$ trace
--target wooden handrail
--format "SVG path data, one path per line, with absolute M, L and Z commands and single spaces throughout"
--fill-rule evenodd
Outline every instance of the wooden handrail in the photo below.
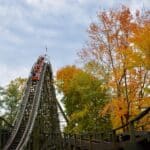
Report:
M 129 125 L 129 124 L 137 121 L 144 117 L 150 110 L 150 107 L 147 108 L 147 109 L 142 112 L 134 118 L 127 123 L 121 126 L 114 129 L 112 130 L 115 131 L 116 131 L 125 127 Z
M 150 107 L 147 108 L 147 109 L 142 112 L 134 118 L 124 125 L 119 127 L 107 132 L 107 133 L 111 133 L 112 137 L 112 142 L 115 143 L 117 142 L 117 138 L 116 131 L 123 128 L 127 126 L 129 126 L 130 142 L 135 143 L 136 139 L 135 132 L 134 124 L 135 122 L 140 120 L 142 118 L 147 114 L 149 113 L 150 109 Z M 79 134 L 68 134 L 64 133 L 64 138 L 68 137 L 66 138 L 69 139 L 74 139 L 75 141 L 74 137 L 79 140 L 80 140 L 81 135 Z M 91 139 L 88 137 L 84 138 L 82 138 L 82 140 L 86 140 L 88 141 Z M 87 133 L 87 135 L 92 135 L 92 133 Z M 105 140 L 101 137 L 100 139 L 103 141 Z M 95 140 L 97 139 L 94 139 L 91 141 Z M 85 133 L 81 134 L 84 135 L 84 134 Z M 97 141 L 101 142 L 98 140 L 97 140 Z

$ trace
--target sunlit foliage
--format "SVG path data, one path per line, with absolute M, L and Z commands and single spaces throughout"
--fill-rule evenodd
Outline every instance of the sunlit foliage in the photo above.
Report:
M 113 125 L 114 128 L 126 123 L 145 108 L 150 106 L 150 100 L 148 96 L 149 86 L 149 54 L 150 50 L 149 25 L 149 12 L 143 12 L 142 14 L 138 10 L 134 15 L 128 7 L 124 6 L 118 9 L 111 9 L 107 11 L 100 11 L 97 16 L 97 22 L 92 22 L 88 30 L 89 38 L 88 44 L 78 53 L 80 59 L 86 66 L 89 62 L 93 62 L 98 65 L 93 66 L 94 73 L 97 68 L 97 72 L 96 73 L 97 77 L 101 78 L 104 76 L 103 78 L 107 79 L 107 87 L 111 93 L 111 97 L 109 102 L 108 102 L 100 113 L 102 115 L 110 114 Z M 96 66 L 103 66 L 103 73 Z M 108 78 L 105 78 L 106 74 Z
M 99 116 L 99 110 L 103 107 L 107 100 L 106 94 L 107 92 L 106 88 L 103 85 L 103 81 L 98 79 L 92 75 L 82 70 L 77 68 L 74 66 L 67 66 L 67 67 L 60 69 L 57 73 L 58 88 L 63 92 L 64 96 L 62 100 L 64 104 L 66 111 L 67 114 L 69 118 L 69 123 L 66 129 L 67 132 L 76 133 L 84 132 L 89 131 L 99 131 L 108 128 L 110 128 L 110 124 L 108 118 L 109 117 L 103 117 Z M 107 126 L 104 125 L 107 123 Z

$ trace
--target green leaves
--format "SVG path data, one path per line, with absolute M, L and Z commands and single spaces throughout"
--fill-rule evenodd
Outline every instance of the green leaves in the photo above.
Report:
M 107 100 L 106 99 L 106 89 L 103 85 L 103 81 L 98 79 L 94 76 L 80 69 L 81 70 L 77 72 L 73 74 L 72 73 L 72 78 L 68 81 L 67 82 L 67 90 L 63 93 L 64 95 L 63 100 L 66 110 L 68 117 L 69 115 L 70 121 L 66 129 L 67 132 L 79 132 L 88 131 L 101 130 L 104 124 L 105 123 L 101 121 L 104 120 L 101 118 L 99 114 L 99 110 L 103 107 Z M 65 68 L 61 68 L 63 69 L 57 72 L 61 72 Z M 65 84 L 65 80 L 63 80 L 64 86 Z M 57 77 L 58 81 L 59 83 L 59 77 L 58 79 Z M 66 74 L 65 71 L 64 74 Z
M 21 77 L 17 78 L 9 83 L 5 89 L 4 88 L 0 88 L 0 94 L 1 100 L 0 107 L 3 108 L 4 112 L 4 116 L 7 121 L 11 123 L 13 123 L 15 116 L 17 112 L 17 109 L 21 99 L 22 94 L 24 89 L 24 84 L 25 86 L 26 79 L 20 78 Z

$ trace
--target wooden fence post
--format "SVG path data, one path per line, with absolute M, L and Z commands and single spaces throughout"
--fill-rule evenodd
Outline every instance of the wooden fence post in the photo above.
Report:
M 116 131 L 114 129 L 112 132 L 112 142 L 115 143 L 117 142 Z
M 76 134 L 74 134 L 74 150 L 76 150 Z
M 134 126 L 134 122 L 131 121 L 129 124 L 130 134 L 130 142 L 135 143 L 135 135 Z
M 92 150 L 92 134 L 90 134 L 89 137 L 89 150 Z

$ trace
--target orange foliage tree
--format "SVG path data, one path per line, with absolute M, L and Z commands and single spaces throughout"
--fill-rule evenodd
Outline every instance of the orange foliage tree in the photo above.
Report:
M 148 69 L 150 69 L 150 60 L 149 62 L 150 58 L 150 37 L 149 39 L 150 35 L 150 19 L 148 22 L 147 20 L 142 24 L 143 25 L 137 28 L 136 29 L 134 32 L 134 36 L 132 37 L 130 41 L 134 43 L 134 48 L 138 49 L 139 51 L 140 53 L 141 51 L 141 56 L 143 57 L 144 63 L 143 61 L 144 66 Z M 150 15 L 150 12 L 149 13 Z
M 58 69 L 56 77 L 57 79 L 57 84 L 58 90 L 64 93 L 65 94 L 67 93 L 69 86 L 70 81 L 73 79 L 74 75 L 80 72 L 82 72 L 82 70 L 78 68 L 74 65 L 72 66 L 65 66 L 63 69 L 62 67 L 59 71 Z
M 141 111 L 143 107 L 143 103 L 145 104 L 144 107 L 150 106 L 149 101 L 148 94 L 145 89 L 148 88 L 149 79 L 148 76 L 148 69 L 144 65 L 144 60 L 145 54 L 141 51 L 145 40 L 147 41 L 147 45 L 145 47 L 150 44 L 147 36 L 143 35 L 146 39 L 143 39 L 143 43 L 139 44 L 138 34 L 135 36 L 135 32 L 144 25 L 145 22 L 148 22 L 150 16 L 145 13 L 141 15 L 138 10 L 134 16 L 128 7 L 122 6 L 120 9 L 116 10 L 103 11 L 98 13 L 98 22 L 91 24 L 88 30 L 89 36 L 89 41 L 86 47 L 81 50 L 78 54 L 81 60 L 86 64 L 90 62 L 94 62 L 100 66 L 103 66 L 104 70 L 109 74 L 107 86 L 110 90 L 111 95 L 111 99 L 109 103 L 105 107 L 101 113 L 102 114 L 110 113 L 112 122 L 114 127 L 125 124 L 133 117 Z M 145 53 L 149 52 L 149 49 L 144 49 Z M 137 48 L 134 47 L 135 43 L 139 47 Z M 146 29 L 142 29 L 146 32 L 148 30 L 146 26 Z M 97 70 L 97 74 L 101 71 Z M 99 74 L 100 78 L 103 74 Z M 131 38 L 135 37 L 135 40 Z

